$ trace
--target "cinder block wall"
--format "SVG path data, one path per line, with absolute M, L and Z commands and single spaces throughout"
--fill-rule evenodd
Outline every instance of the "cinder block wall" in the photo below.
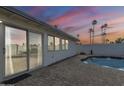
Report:
M 80 51 L 85 53 L 89 54 L 91 49 L 93 50 L 94 55 L 103 56 L 124 56 L 124 44 L 96 44 L 92 46 L 90 45 L 84 45 L 80 46 Z

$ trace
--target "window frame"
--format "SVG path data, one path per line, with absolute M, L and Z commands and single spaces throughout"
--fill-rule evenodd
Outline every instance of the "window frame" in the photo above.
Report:
M 66 39 L 56 36 L 48 34 L 47 38 L 48 37 L 50 37 L 48 36 L 53 37 L 53 46 L 54 46 L 53 50 L 49 50 L 47 47 L 48 51 L 49 52 L 53 52 L 60 51 L 64 51 L 69 50 L 69 41 L 70 40 Z M 59 48 L 60 49 L 56 50 L 55 41 L 56 43 L 55 38 L 58 38 L 59 40 Z M 66 44 L 67 40 L 68 41 L 67 45 L 68 44 L 67 46 Z M 47 44 L 48 46 L 48 43 Z M 63 45 L 63 43 L 64 43 L 64 44 Z
M 61 38 L 60 38 L 56 36 L 54 37 L 54 41 L 55 51 L 61 51 Z M 55 38 L 58 38 L 59 40 L 59 48 L 60 49 L 56 50 L 56 44 L 55 46 L 56 42 L 55 40 L 57 40 Z
M 29 55 L 28 54 L 29 50 L 28 52 L 28 29 L 24 28 L 23 27 L 10 24 L 5 23 L 3 24 L 4 26 L 4 41 L 6 37 L 5 36 L 6 31 L 5 33 L 5 27 L 11 27 L 9 28 L 19 29 L 25 32 L 26 32 L 26 63 L 27 67 L 26 65 L 26 70 L 21 71 L 10 75 L 6 75 L 5 72 L 5 60 L 6 60 L 4 56 L 4 76 L 5 78 L 9 78 L 17 75 L 22 74 L 28 71 L 28 66 L 29 68 L 28 63 L 29 65 L 28 59 Z M 4 43 L 4 50 L 6 46 L 5 45 L 5 40 Z
M 65 50 L 69 50 L 69 41 L 67 38 L 65 41 Z M 66 42 L 67 40 L 68 42 L 68 43 Z
M 28 64 L 29 68 L 28 66 L 29 71 L 35 70 L 36 69 L 42 67 L 44 63 L 43 50 L 43 34 L 42 33 L 38 33 L 33 31 L 28 31 L 28 54 L 29 52 L 28 57 L 28 61 L 29 63 Z M 30 36 L 29 37 L 30 33 L 36 34 L 40 35 L 41 39 L 40 37 L 41 41 L 41 53 L 42 59 L 41 57 L 42 64 L 37 66 L 38 67 L 32 68 L 30 68 L 30 38 L 29 40 Z
M 62 41 L 62 45 L 61 43 L 62 47 L 63 52 L 65 49 L 65 39 L 60 40 Z M 63 43 L 64 40 L 64 45 Z
M 42 51 L 42 56 L 43 57 L 42 60 L 42 66 L 36 68 L 31 70 L 31 68 L 29 71 L 29 41 L 28 37 L 29 39 L 28 33 L 29 35 L 29 32 L 40 34 L 42 35 L 42 41 L 41 39 L 42 43 L 42 50 L 44 49 L 44 32 L 39 31 L 41 30 L 32 29 L 25 27 L 21 26 L 23 25 L 18 25 L 10 23 L 4 21 L 2 24 L 2 28 L 4 32 L 3 33 L 3 41 L 4 39 L 3 44 L 3 50 L 4 48 L 3 52 L 5 55 L 5 28 L 6 26 L 14 28 L 19 29 L 26 31 L 26 44 L 27 48 L 26 46 L 27 50 L 27 60 L 26 65 L 27 63 L 27 69 L 24 71 L 19 72 L 11 75 L 7 75 L 6 77 L 5 72 L 5 56 L 3 56 L 3 60 L 2 64 L 3 66 L 2 71 L 3 69 L 2 76 L 6 79 L 4 80 L 10 79 L 17 76 L 21 75 L 28 72 L 33 71 L 37 69 L 42 68 L 44 64 L 44 56 L 43 58 L 44 54 L 44 51 Z
M 55 36 L 52 35 L 48 35 L 47 38 L 47 48 L 48 52 L 54 52 L 55 50 Z M 50 37 L 48 36 L 53 37 L 53 50 L 49 50 L 49 45 L 48 44 L 49 40 L 48 37 Z

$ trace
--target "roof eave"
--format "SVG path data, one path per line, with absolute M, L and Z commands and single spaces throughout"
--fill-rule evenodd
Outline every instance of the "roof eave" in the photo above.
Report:
M 30 16 L 21 11 L 9 6 L 0 6 L 2 8 L 14 13 L 23 17 L 29 20 L 37 23 L 43 26 L 50 27 L 48 28 L 52 29 L 53 33 L 54 32 L 58 31 L 56 32 L 59 33 L 63 35 L 65 35 L 70 38 L 74 40 L 75 41 L 79 41 L 79 39 L 72 36 L 64 32 L 59 29 L 52 26 L 44 22 L 38 20 L 33 17 Z

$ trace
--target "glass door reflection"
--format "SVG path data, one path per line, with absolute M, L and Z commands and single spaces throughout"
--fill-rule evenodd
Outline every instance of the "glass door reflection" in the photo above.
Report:
M 14 74 L 27 70 L 27 44 L 26 35 L 26 31 L 24 30 L 19 29 L 7 26 L 5 26 L 5 52 L 6 50 L 5 55 L 5 76 L 13 75 Z
M 30 32 L 29 35 L 29 69 L 33 69 L 38 67 L 42 65 L 42 42 L 41 37 L 42 39 L 41 34 L 38 34 Z

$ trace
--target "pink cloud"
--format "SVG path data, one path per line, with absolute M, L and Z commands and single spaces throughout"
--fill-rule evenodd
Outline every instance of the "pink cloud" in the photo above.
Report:
M 124 36 L 124 35 L 123 35 L 119 35 L 123 33 L 124 34 L 123 31 L 124 27 L 120 26 L 117 26 L 117 29 L 116 27 L 112 27 L 112 25 L 123 24 L 124 22 L 124 18 L 121 14 L 117 14 L 113 12 L 109 13 L 99 14 L 93 16 L 91 15 L 89 16 L 87 12 L 90 12 L 86 10 L 86 11 L 79 10 L 75 11 L 72 11 L 67 13 L 62 16 L 61 16 L 54 20 L 50 21 L 50 24 L 55 25 L 53 24 L 60 25 L 60 28 L 65 32 L 70 33 L 68 34 L 73 34 L 75 37 L 77 34 L 81 34 L 80 35 L 81 42 L 89 43 L 89 36 L 88 31 L 91 26 L 92 26 L 91 24 L 92 20 L 96 19 L 96 20 L 101 23 L 98 23 L 98 26 L 97 24 L 95 28 L 96 33 L 100 33 L 101 29 L 100 30 L 101 25 L 105 24 L 103 23 L 108 23 L 109 26 L 113 28 L 111 28 L 107 29 L 108 33 L 108 39 L 110 36 L 110 40 L 115 40 L 118 36 Z M 101 37 L 99 36 L 95 38 L 96 42 L 99 43 L 101 42 Z M 116 33 L 120 34 L 117 36 L 115 35 L 118 34 Z M 117 32 L 111 32 L 113 31 L 117 31 Z M 119 32 L 118 31 L 121 31 Z
M 110 17 L 114 17 L 112 16 L 116 17 L 121 15 L 113 13 L 104 14 L 100 14 L 96 16 L 87 16 L 87 15 L 84 10 L 83 13 L 80 9 L 80 11 L 76 11 L 69 13 L 71 14 L 67 13 L 67 14 L 56 19 L 52 21 L 51 20 L 51 24 L 55 24 L 60 25 L 60 29 L 61 29 L 65 32 L 69 32 L 67 33 L 72 32 L 79 32 L 85 30 L 87 30 L 88 31 L 91 26 L 91 23 L 93 19 L 98 19 L 98 22 L 103 19 Z M 100 28 L 102 24 L 97 23 L 99 24 L 96 26 L 97 31 L 101 30 Z
M 95 7 L 91 7 L 93 8 L 89 8 L 85 9 L 81 8 L 68 12 L 61 16 L 56 19 L 49 22 L 50 24 L 54 25 L 56 25 L 54 24 L 59 25 L 69 22 L 77 16 L 81 16 L 79 15 L 83 16 L 87 17 L 86 16 L 88 12 L 88 11 L 92 12 L 90 11 L 95 12 Z
M 124 24 L 124 16 L 119 17 L 108 21 L 109 25 L 114 26 L 122 24 Z

